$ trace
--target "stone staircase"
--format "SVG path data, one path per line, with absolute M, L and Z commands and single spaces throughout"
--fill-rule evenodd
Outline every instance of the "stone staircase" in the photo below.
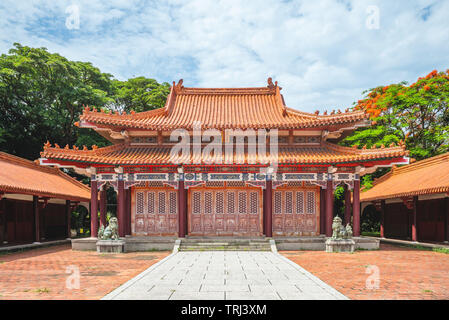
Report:
M 187 237 L 181 240 L 181 244 L 179 248 L 180 251 L 271 251 L 269 239 L 265 238 L 230 238 L 218 237 L 214 238 L 208 237 Z

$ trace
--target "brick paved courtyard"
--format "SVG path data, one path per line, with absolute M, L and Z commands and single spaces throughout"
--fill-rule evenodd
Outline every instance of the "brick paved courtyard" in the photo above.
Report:
M 310 272 L 351 299 L 449 299 L 449 255 L 430 251 L 425 251 L 382 244 L 380 251 L 359 251 L 353 254 L 339 253 L 328 254 L 314 251 L 280 252 L 286 257 L 297 263 Z M 145 270 L 150 266 L 167 256 L 170 252 L 150 252 L 128 253 L 120 255 L 99 255 L 95 252 L 72 251 L 69 246 L 64 245 L 5 255 L 0 255 L 0 299 L 98 299 Z M 365 272 L 370 265 L 378 266 L 380 273 L 379 289 L 366 290 L 366 279 L 371 276 Z M 77 266 L 81 274 L 79 290 L 66 288 L 66 280 L 69 275 L 65 270 L 71 266 Z
M 69 245 L 63 245 L 4 255 L 0 255 L 0 299 L 98 299 L 143 271 L 169 254 L 171 252 L 148 252 L 128 253 L 119 255 L 111 254 L 97 254 L 96 252 L 72 251 Z M 79 267 L 80 274 L 80 289 L 66 289 L 66 279 L 71 275 L 65 271 L 70 271 L 71 266 Z
M 449 254 L 426 251 L 384 244 L 381 244 L 381 249 L 377 251 L 359 251 L 352 254 L 346 253 L 329 253 L 312 251 L 280 252 L 286 257 L 297 263 L 310 272 L 351 299 L 449 299 Z M 366 280 L 371 275 L 366 273 L 367 267 L 371 265 L 378 266 L 380 275 L 379 289 L 366 290 Z

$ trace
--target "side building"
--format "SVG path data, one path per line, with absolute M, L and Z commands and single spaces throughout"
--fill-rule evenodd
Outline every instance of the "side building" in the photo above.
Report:
M 449 153 L 440 155 L 398 168 L 394 167 L 389 173 L 376 180 L 372 188 L 361 194 L 361 200 L 363 204 L 363 211 L 378 210 L 381 214 L 381 224 L 380 233 L 381 237 L 426 242 L 449 242 L 449 236 L 448 231 L 449 225 Z
M 50 168 L 0 151 L 0 246 L 7 245 L 22 244 L 69 238 L 71 234 L 70 218 L 72 210 L 79 205 L 85 206 L 88 210 L 91 195 L 90 188 L 73 178 L 67 175 L 57 168 Z

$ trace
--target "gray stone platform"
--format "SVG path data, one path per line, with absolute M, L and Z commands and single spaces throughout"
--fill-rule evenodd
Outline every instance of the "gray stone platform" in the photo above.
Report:
M 162 260 L 104 297 L 104 300 L 132 300 L 136 299 L 143 300 L 259 300 L 276 300 L 313 300 L 317 299 L 324 300 L 347 299 L 345 296 L 290 260 L 276 253 L 270 252 L 214 251 L 204 252 L 177 252 Z

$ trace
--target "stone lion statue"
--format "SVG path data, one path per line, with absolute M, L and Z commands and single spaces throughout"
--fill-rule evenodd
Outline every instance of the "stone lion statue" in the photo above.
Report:
M 119 239 L 118 230 L 118 219 L 115 217 L 113 217 L 109 219 L 109 224 L 105 229 L 103 225 L 100 226 L 98 233 L 98 239 L 103 240 L 117 240 Z
M 336 216 L 333 220 L 332 227 L 333 232 L 332 235 L 332 239 L 341 239 L 342 237 L 341 230 L 342 232 L 342 221 L 340 217 Z
M 342 220 L 340 217 L 336 216 L 333 220 L 332 227 L 333 232 L 332 237 L 332 239 L 351 239 L 353 235 L 352 226 L 348 223 L 345 228 L 342 224 Z

